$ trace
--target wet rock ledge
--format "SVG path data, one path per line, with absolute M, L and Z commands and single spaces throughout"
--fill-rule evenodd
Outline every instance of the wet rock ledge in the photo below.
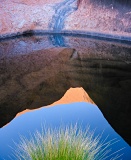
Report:
M 115 39 L 122 40 L 131 41 L 131 2 L 127 0 L 123 2 L 119 0 L 110 1 L 106 0 L 50 0 L 52 1 L 46 0 L 33 0 L 35 1 L 27 0 L 0 0 L 0 39 L 23 34 L 28 32 L 33 33 L 65 33 L 82 34 L 86 34 L 92 36 L 99 37 L 103 37 L 109 39 Z

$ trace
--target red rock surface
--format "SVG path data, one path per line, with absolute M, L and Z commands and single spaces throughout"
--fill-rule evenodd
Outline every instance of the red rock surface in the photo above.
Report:
M 48 23 L 54 13 L 54 12 L 51 8 L 49 2 L 40 0 L 38 1 L 34 1 L 26 0 L 28 1 L 22 0 L 7 1 L 9 0 L 5 1 L 2 1 L 0 4 L 0 33 L 3 34 L 9 34 L 19 32 L 21 32 L 32 29 L 32 30 L 37 28 L 38 30 L 40 25 L 41 25 L 43 29 L 47 29 L 48 27 Z M 54 2 L 55 0 L 52 2 Z M 39 27 L 38 25 L 39 23 Z
M 115 35 L 124 36 L 130 38 L 131 36 L 131 8 L 127 6 L 126 7 L 119 3 L 115 5 L 111 3 L 107 4 L 100 3 L 99 1 L 88 0 L 84 1 L 74 0 L 50 0 L 52 1 L 46 0 L 33 0 L 35 1 L 27 0 L 0 0 L 0 37 L 3 35 L 17 34 L 29 30 L 36 30 L 49 31 L 60 32 L 65 30 L 72 31 L 84 31 L 101 33 Z

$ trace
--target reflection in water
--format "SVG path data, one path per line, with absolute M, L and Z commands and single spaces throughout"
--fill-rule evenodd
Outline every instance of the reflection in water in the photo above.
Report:
M 98 106 L 108 121 L 119 134 L 131 145 L 131 124 L 129 120 L 131 115 L 131 91 L 130 93 L 131 85 L 131 47 L 123 44 L 117 44 L 110 42 L 97 41 L 90 39 L 80 37 L 58 36 L 49 35 L 51 36 L 44 36 L 24 37 L 0 42 L 0 114 L 1 112 L 0 121 L 0 125 L 1 127 L 14 118 L 17 113 L 27 108 L 32 109 L 47 105 L 59 100 L 70 87 L 83 87 L 92 99 Z
M 20 141 L 20 135 L 24 136 L 30 139 L 30 134 L 33 135 L 36 131 L 37 130 L 41 132 L 42 123 L 44 126 L 54 128 L 61 126 L 66 126 L 75 125 L 76 123 L 84 129 L 89 125 L 90 125 L 90 129 L 91 131 L 95 129 L 95 137 L 98 135 L 102 134 L 102 137 L 101 142 L 106 139 L 105 143 L 108 141 L 112 140 L 115 138 L 118 142 L 113 144 L 108 148 L 112 148 L 111 152 L 106 160 L 111 160 L 111 157 L 116 157 L 114 156 L 119 155 L 123 155 L 117 159 L 119 160 L 121 159 L 126 160 L 130 160 L 131 156 L 131 149 L 129 145 L 115 132 L 107 122 L 101 113 L 97 106 L 91 105 L 93 104 L 83 103 L 72 103 L 72 104 L 56 106 L 47 108 L 42 108 L 32 112 L 28 113 L 26 113 L 14 119 L 10 124 L 10 125 L 3 127 L 0 132 L 1 141 L 0 146 L 1 150 L 0 151 L 0 159 L 5 158 L 6 160 L 10 159 L 8 155 L 12 156 L 13 151 L 10 147 L 10 146 L 15 149 L 16 148 L 17 149 L 14 143 L 19 143 Z M 113 156 L 111 153 L 113 153 L 116 152 Z M 14 156 L 12 160 L 15 160 Z
M 89 96 L 85 91 L 84 89 L 79 87 L 80 88 L 75 87 L 77 88 L 71 88 L 68 90 L 67 91 L 61 99 L 55 102 L 50 105 L 45 106 L 44 108 L 46 108 L 53 107 L 57 105 L 68 104 L 79 102 L 86 102 L 92 104 L 96 105 L 95 104 Z M 24 114 L 28 112 L 31 112 L 36 110 L 38 109 L 35 109 L 31 110 L 27 109 L 23 111 L 22 111 L 17 114 L 15 118 Z

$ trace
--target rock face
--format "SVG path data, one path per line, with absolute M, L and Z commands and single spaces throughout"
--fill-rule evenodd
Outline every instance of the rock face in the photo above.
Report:
M 16 35 L 24 33 L 27 31 L 37 32 L 41 31 L 42 32 L 65 32 L 82 33 L 86 33 L 90 35 L 99 36 L 110 38 L 121 39 L 131 40 L 131 11 L 131 7 L 130 3 L 127 5 L 123 5 L 120 0 L 114 2 L 106 0 L 102 1 L 98 0 L 53 0 L 49 1 L 45 0 L 33 0 L 35 1 L 27 0 L 15 0 L 11 1 L 9 0 L 3 1 L 5 0 L 0 0 L 0 37 L 7 37 L 12 35 Z

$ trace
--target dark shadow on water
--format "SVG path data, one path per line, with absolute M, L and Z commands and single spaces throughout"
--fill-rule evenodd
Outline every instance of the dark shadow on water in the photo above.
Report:
M 32 109 L 38 108 L 42 106 L 48 105 L 60 99 L 70 87 L 83 87 L 89 95 L 98 106 L 108 121 L 115 130 L 131 145 L 131 121 L 130 123 L 131 112 L 131 46 L 112 42 L 99 41 L 82 37 L 75 37 L 50 35 L 48 36 L 41 36 L 23 37 L 6 41 L 2 41 L 0 44 L 0 114 L 0 127 L 2 127 L 13 119 L 17 113 L 27 108 Z

